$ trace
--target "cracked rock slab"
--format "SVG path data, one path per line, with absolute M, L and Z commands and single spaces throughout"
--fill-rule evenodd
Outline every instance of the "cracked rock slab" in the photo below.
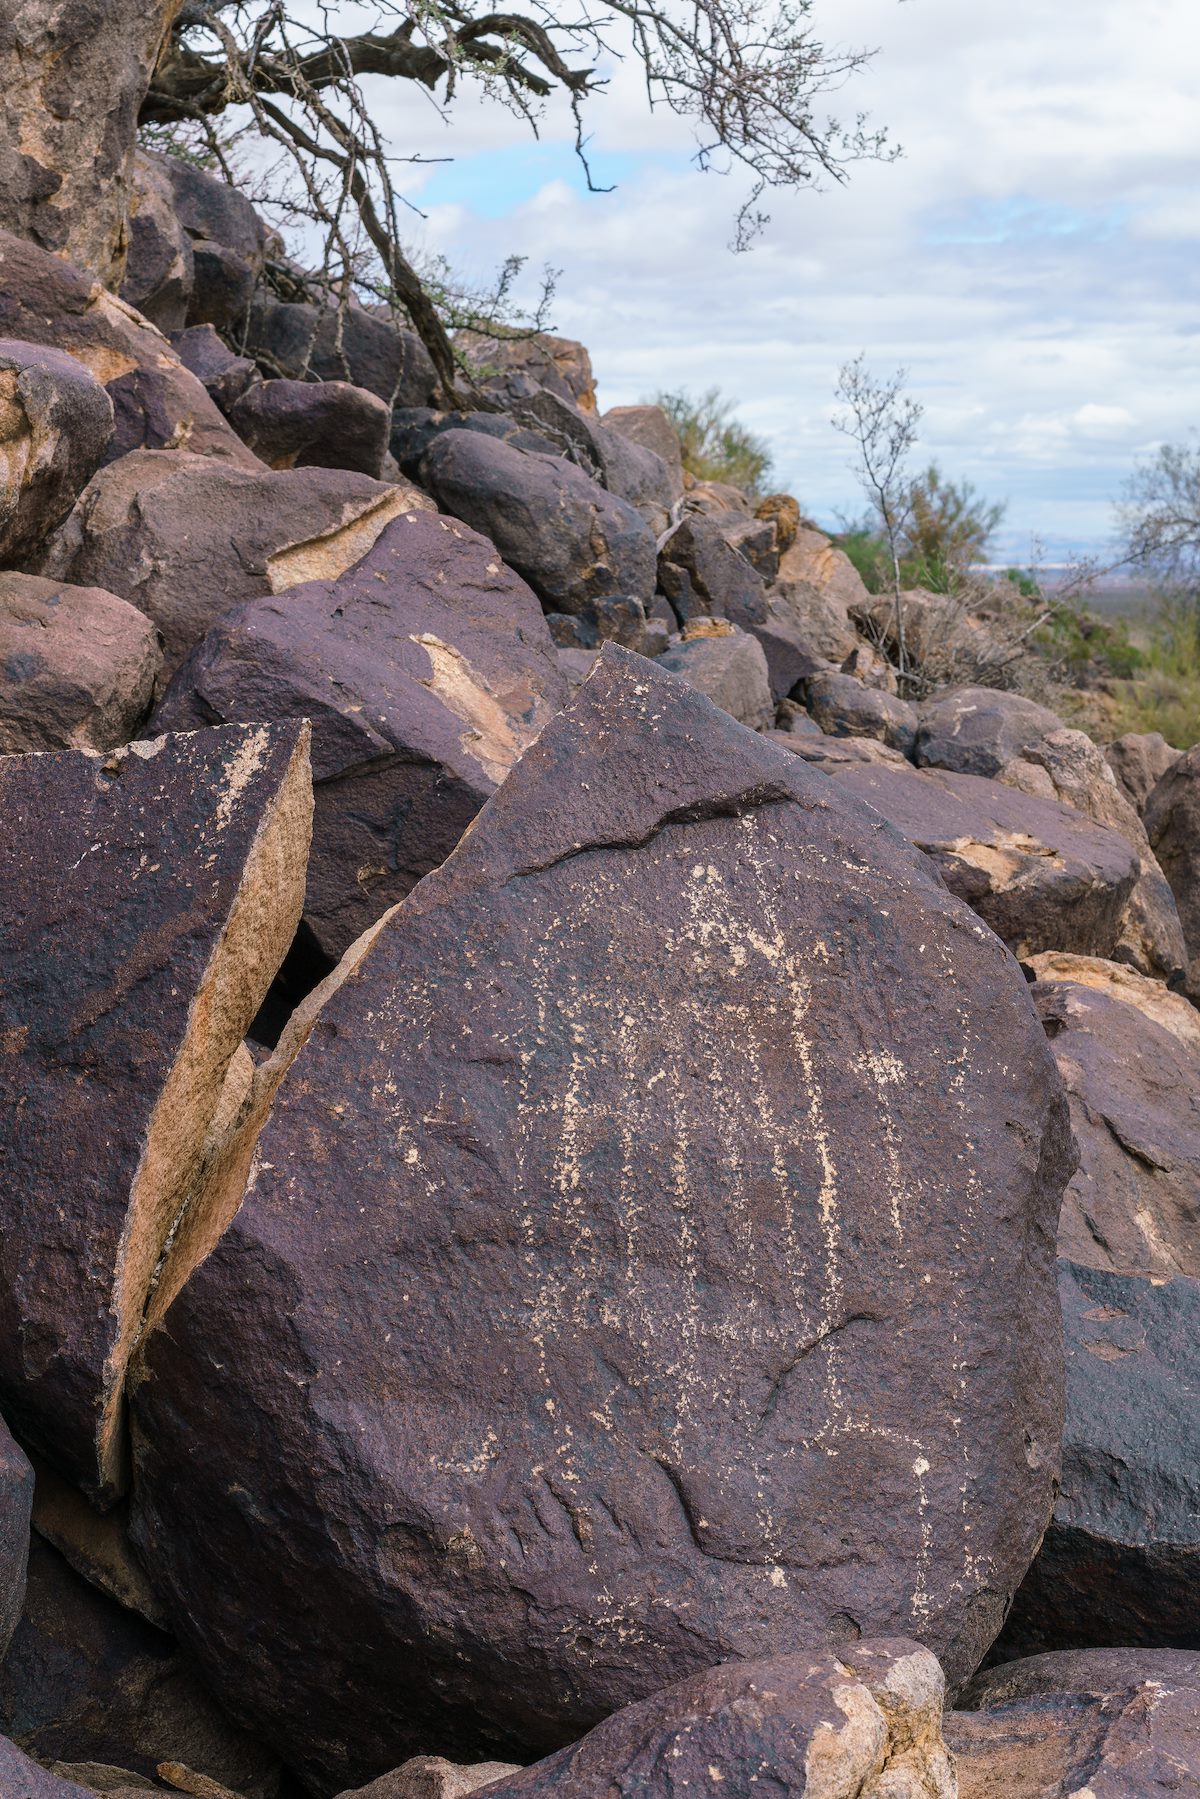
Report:
M 478 811 L 567 697 L 539 601 L 486 540 L 456 520 L 419 511 L 392 521 L 363 559 L 336 581 L 307 584 L 236 609 L 221 619 L 178 672 L 153 721 L 156 729 L 187 729 L 204 724 L 308 717 L 313 725 L 315 816 L 304 917 L 318 949 L 336 960 L 363 930 L 449 856 Z
M 147 1342 L 136 1394 L 136 1539 L 176 1624 L 213 1678 L 324 1795 L 377 1776 L 428 1744 L 462 1758 L 547 1754 L 618 1708 L 718 1662 L 890 1630 L 919 1637 L 960 1681 L 979 1663 L 1050 1513 L 1061 1422 L 1053 1227 L 1073 1162 L 1062 1088 L 1020 972 L 1000 944 L 883 821 L 646 660 L 608 645 L 575 700 L 525 753 L 449 860 L 411 893 L 322 1010 L 277 1094 L 237 1216 Z
M 0 1387 L 9 1417 L 25 1438 L 93 1496 L 110 1500 L 122 1484 L 123 1375 L 161 1280 L 188 1250 L 190 1189 L 233 1057 L 290 942 L 299 918 L 311 817 L 307 725 L 246 726 L 161 738 L 104 756 L 83 752 L 0 758 L 0 933 L 5 951 L 0 997 L 0 1111 L 8 1123 L 0 1147 Z

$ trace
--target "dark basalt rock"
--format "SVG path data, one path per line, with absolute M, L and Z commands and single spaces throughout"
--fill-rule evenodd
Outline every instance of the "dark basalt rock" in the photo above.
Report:
M 184 365 L 202 384 L 216 405 L 225 413 L 251 387 L 261 379 L 255 364 L 250 358 L 238 356 L 228 349 L 211 325 L 200 325 L 172 334 L 172 345 Z
M 764 1790 L 829 1799 L 861 1799 L 872 1794 L 925 1799 L 958 1799 L 953 1767 L 941 1738 L 942 1673 L 933 1657 L 912 1642 L 893 1641 L 859 1643 L 835 1656 L 820 1652 L 729 1664 L 695 1676 L 611 1716 L 570 1747 L 491 1786 L 488 1799 L 608 1799 L 615 1793 L 636 1793 L 648 1799 L 672 1799 L 675 1794 L 719 1791 L 723 1799 L 759 1799 Z
M 0 1671 L 0 1728 L 24 1751 L 48 1763 L 114 1765 L 151 1778 L 160 1762 L 180 1762 L 248 1799 L 275 1799 L 281 1781 L 278 1760 L 226 1719 L 169 1636 L 117 1605 L 75 1574 L 58 1553 L 35 1537 L 31 1546 L 28 1588 L 23 1613 Z
M 24 1603 L 31 1514 L 34 1490 L 34 1472 L 28 1460 L 0 1419 L 0 1661 L 4 1656 Z
M 1059 1274 L 1067 1352 L 1067 1404 L 1061 1493 L 1041 1551 L 1018 1594 L 996 1652 L 1000 1660 L 1095 1644 L 1200 1649 L 1200 1281 L 1182 1276 L 1164 1283 L 1063 1262 Z
M 221 619 L 177 674 L 150 728 L 177 730 L 233 721 L 311 719 L 316 814 L 303 918 L 314 942 L 328 958 L 338 958 L 367 926 L 449 856 L 477 812 L 567 696 L 537 598 L 498 558 L 492 545 L 457 521 L 422 511 L 392 522 L 366 556 L 336 582 L 311 583 L 236 609 Z
M 907 756 L 911 755 L 916 737 L 919 716 L 914 708 L 894 695 L 865 686 L 851 675 L 821 671 L 809 679 L 804 690 L 806 704 L 821 730 L 827 735 L 876 738 Z
M 245 351 L 257 359 L 266 374 L 294 379 L 343 380 L 370 391 L 390 406 L 405 408 L 430 406 L 438 385 L 432 361 L 417 335 L 352 304 L 340 319 L 336 310 L 301 302 L 282 302 L 260 292 L 248 310 Z
M 1051 711 L 1017 693 L 970 687 L 955 690 L 924 706 L 914 755 L 918 766 L 942 768 L 955 773 L 992 778 L 1046 735 L 1063 729 L 1063 721 Z
M 1121 789 L 1141 815 L 1156 785 L 1183 753 L 1169 745 L 1160 733 L 1128 733 L 1105 746 L 1104 753 Z
M 1138 854 L 1121 835 L 1093 823 L 1072 807 L 1033 798 L 979 777 L 901 767 L 838 765 L 826 758 L 829 773 L 843 789 L 874 808 L 916 846 L 928 854 L 950 890 L 966 901 L 1019 957 L 1056 949 L 1103 957 L 1110 956 L 1120 936 L 1126 906 L 1140 871 Z M 808 755 L 808 740 L 799 740 L 795 753 Z
M 113 406 L 104 389 L 78 361 L 63 352 L 40 344 L 0 338 L 0 566 L 10 566 L 31 557 L 64 519 L 101 462 L 113 434 Z
M 0 998 L 0 1206 L 0 1384 L 7 1416 L 25 1438 L 96 1498 L 111 1499 L 122 1483 L 122 1378 L 147 1314 L 187 1272 L 209 1222 L 188 1202 L 226 1074 L 299 921 L 311 810 L 306 727 L 239 727 L 135 745 L 104 758 L 87 752 L 0 758 L 0 923 L 5 963 Z
M 572 613 L 585 610 L 589 602 L 617 593 L 648 599 L 655 589 L 655 539 L 638 512 L 563 459 L 527 453 L 505 441 L 476 432 L 450 430 L 435 437 L 422 460 L 423 478 L 442 508 L 492 539 L 504 560 L 530 584 L 548 610 Z
M 1175 898 L 1189 957 L 1189 983 L 1193 999 L 1200 995 L 1200 744 L 1173 762 L 1155 786 L 1145 806 L 1144 820 L 1152 847 Z
M 727 541 L 717 522 L 699 512 L 686 515 L 659 552 L 658 568 L 660 585 L 682 620 L 706 616 L 725 618 L 747 631 L 766 620 L 766 586 L 760 574 Z
M 12 1743 L 0 1735 L 0 1791 L 6 1799 L 95 1799 L 94 1792 L 55 1775 L 28 1758 Z
M 172 187 L 161 158 L 137 149 L 131 159 L 132 189 L 127 220 L 128 250 L 119 296 L 167 335 L 182 329 L 185 323 L 195 280 L 193 245 L 176 212 Z
M 97 588 L 80 588 L 11 572 L 0 574 L 0 754 L 79 748 L 106 751 L 127 742 L 137 733 L 149 712 L 163 659 L 156 629 L 149 619 L 126 601 Z
M 1069 980 L 1039 980 L 1031 991 L 1069 1095 L 1073 1128 L 1080 1151 L 1080 1165 L 1065 1195 L 1059 1230 L 1060 1254 L 1088 1266 L 1147 1277 L 1200 1276 L 1200 1054 L 1124 999 Z
M 386 404 L 369 391 L 340 381 L 310 382 L 272 380 L 254 384 L 229 407 L 228 418 L 236 431 L 263 462 L 274 469 L 308 466 L 354 470 L 379 479 L 387 452 L 392 417 Z
M 192 295 L 185 322 L 188 327 L 209 324 L 220 330 L 230 329 L 246 313 L 256 287 L 256 269 L 248 260 L 227 246 L 201 240 L 193 243 L 194 282 Z
M 904 1629 L 938 1652 L 955 1682 L 977 1667 L 1050 1514 L 1061 1418 L 1053 1227 L 1073 1161 L 1065 1099 L 1023 978 L 1001 946 L 885 823 L 643 659 L 607 645 L 593 675 L 515 766 L 451 859 L 408 897 L 322 1012 L 278 1094 L 242 1208 L 147 1343 L 136 1403 L 136 1541 L 185 1641 L 229 1700 L 324 1794 L 378 1775 L 430 1742 L 451 1755 L 549 1752 L 617 1709 L 713 1663 Z
M 166 154 L 150 153 L 149 160 L 156 165 L 169 184 L 175 211 L 181 225 L 191 239 L 223 246 L 239 255 L 257 269 L 261 266 L 266 246 L 266 231 L 251 202 L 240 189 L 205 171 L 192 162 Z
M 393 411 L 390 450 L 401 471 L 410 479 L 421 483 L 423 476 L 423 462 L 426 452 L 437 437 L 449 430 L 468 430 L 503 440 L 516 448 L 542 454 L 555 455 L 561 453 L 550 439 L 525 426 L 506 414 L 483 412 L 446 412 L 427 407 L 397 408 Z

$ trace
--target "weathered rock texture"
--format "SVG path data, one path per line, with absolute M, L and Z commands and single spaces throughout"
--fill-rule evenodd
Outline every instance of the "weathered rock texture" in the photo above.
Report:
M 243 1206 L 149 1342 L 136 1396 L 138 1543 L 182 1633 L 224 1693 L 325 1793 L 379 1774 L 430 1740 L 454 1755 L 553 1749 L 616 1708 L 719 1660 L 902 1627 L 938 1650 L 955 1680 L 977 1666 L 1050 1511 L 1060 1419 L 1053 1227 L 1072 1160 L 1065 1101 L 1024 981 L 1002 948 L 884 823 L 642 659 L 608 646 L 589 682 L 524 755 L 448 863 L 411 894 L 325 1008 L 278 1095 Z
M 1195 998 L 1200 991 L 1200 744 L 1173 762 L 1156 785 L 1146 803 L 1145 823 L 1154 852 L 1175 896 L 1189 956 L 1189 984 Z
M 1104 753 L 1122 790 L 1141 813 L 1157 783 L 1181 756 L 1182 752 L 1169 745 L 1160 733 L 1128 733 L 1105 746 Z
M 183 365 L 162 334 L 94 280 L 30 242 L 0 231 L 0 334 L 66 352 L 107 388 L 116 416 L 116 429 L 107 453 L 110 460 L 136 447 L 185 448 L 254 469 L 258 462 L 218 412 L 202 385 Z
M 10 339 L 0 339 L 0 563 L 7 566 L 30 556 L 65 517 L 101 461 L 113 433 L 113 404 L 104 389 L 78 361 L 60 350 Z
M 456 345 L 483 374 L 480 384 L 484 391 L 518 402 L 534 398 L 541 390 L 552 393 L 592 415 L 597 411 L 594 379 L 588 350 L 579 342 L 543 333 L 532 337 L 498 338 L 465 330 L 457 334 Z
M 430 358 L 418 336 L 353 304 L 340 317 L 337 310 L 304 303 L 283 302 L 260 292 L 251 308 L 246 326 L 246 350 L 269 375 L 295 379 L 344 380 L 373 393 L 391 407 L 423 407 L 432 403 L 438 381 Z
M 663 667 L 684 680 L 739 722 L 757 731 L 772 724 L 774 713 L 768 670 L 763 650 L 755 638 L 714 619 L 715 630 L 703 629 L 669 648 L 660 659 Z
M 1085 1265 L 1145 1276 L 1200 1275 L 1200 1052 L 1116 992 L 1062 978 L 1042 978 L 1032 991 L 1070 1099 L 1072 1122 L 1081 1162 L 1064 1198 L 1059 1231 L 1060 1254 Z M 1200 1026 L 1200 1018 L 1185 1000 L 1163 993 L 1163 1002 L 1187 1008 Z
M 242 438 L 269 467 L 276 469 L 310 466 L 354 470 L 378 478 L 383 470 L 391 426 L 391 410 L 375 394 L 342 381 L 312 382 L 273 380 L 252 385 L 230 406 L 229 420 Z
M 1063 728 L 1062 720 L 1050 710 L 1018 694 L 968 686 L 943 695 L 924 708 L 915 753 L 918 764 L 986 778 L 996 778 L 1006 766 L 1050 734 Z
M 1117 1644 L 1200 1649 L 1200 1281 L 1184 1277 L 1164 1282 L 1102 1271 L 1063 1261 L 1058 1272 L 1067 1350 L 1067 1415 L 1064 1435 L 1062 1489 L 1043 1546 L 1015 1602 L 998 1649 L 1013 1657 L 1046 1650 Z
M 222 614 L 238 603 L 313 580 L 334 578 L 362 557 L 391 518 L 431 505 L 414 487 L 381 483 L 352 471 L 312 469 L 242 471 L 202 456 L 147 451 L 133 454 L 100 472 L 86 490 L 44 560 L 43 573 L 60 579 L 104 587 L 130 601 L 156 623 L 164 638 L 165 672 L 168 677 Z
M 876 738 L 908 757 L 915 742 L 918 719 L 915 709 L 896 696 L 866 687 L 851 675 L 821 672 L 809 679 L 804 690 L 806 705 L 824 733 L 833 736 L 856 736 Z
M 109 750 L 133 738 L 148 714 L 163 660 L 156 628 L 146 616 L 122 599 L 96 588 L 83 588 L 11 572 L 0 574 L 0 754 L 75 748 Z
M 30 1556 L 28 1589 L 23 1613 L 0 1671 L 0 1728 L 23 1750 L 45 1762 L 113 1764 L 150 1777 L 159 1762 L 178 1761 L 230 1787 L 246 1799 L 273 1799 L 279 1788 L 279 1764 L 273 1755 L 228 1722 L 169 1637 L 126 1611 L 82 1580 L 55 1551 L 35 1537 Z
M 122 1483 L 122 1379 L 168 1261 L 187 1267 L 205 1220 L 188 1212 L 190 1190 L 230 1063 L 293 936 L 300 914 L 311 811 L 307 726 L 241 727 L 153 741 L 102 757 L 84 753 L 0 759 L 0 811 L 7 823 L 0 850 L 0 907 L 5 943 L 5 979 L 0 991 L 0 1110 L 10 1123 L 0 1144 L 4 1212 L 0 1241 L 0 1386 L 10 1419 L 33 1444 L 95 1496 L 110 1496 Z
M 901 766 L 851 766 L 824 758 L 824 764 L 839 786 L 872 807 L 933 860 L 949 889 L 970 904 L 1011 949 L 1022 957 L 1054 949 L 1110 957 L 1120 938 L 1125 912 L 1141 866 L 1133 848 L 1120 835 L 1092 823 L 1072 807 L 1021 795 L 988 779 L 936 770 L 917 771 Z M 815 754 L 806 738 L 789 747 L 806 758 Z
M 0 1736 L 0 1790 L 6 1799 L 94 1799 L 94 1792 L 59 1777 L 36 1764 L 4 1737 Z
M 836 1655 L 818 1652 L 729 1664 L 698 1674 L 606 1719 L 577 1743 L 493 1786 L 491 1799 L 607 1799 L 614 1793 L 637 1793 L 655 1799 L 693 1792 L 719 1792 L 723 1799 L 757 1799 L 764 1789 L 816 1799 L 958 1799 L 953 1767 L 940 1733 L 944 1678 L 934 1656 L 910 1641 L 858 1643 Z
M 29 1462 L 0 1419 L 0 1660 L 4 1654 L 23 1605 L 35 1474 Z
M 130 1545 L 128 1537 L 126 1507 L 120 1503 L 103 1512 L 91 1504 L 81 1492 L 42 1457 L 33 1455 L 36 1478 L 32 1518 L 33 1528 L 92 1587 L 164 1630 L 167 1617 Z
M 1200 1013 L 1183 995 L 1169 990 L 1161 982 L 1142 975 L 1122 963 L 1060 952 L 1047 952 L 1029 958 L 1026 965 L 1038 981 L 1066 981 L 1096 989 L 1134 1006 L 1148 1018 L 1168 1031 L 1189 1050 L 1200 1053 Z
M 497 1762 L 454 1764 L 441 1757 L 419 1755 L 355 1792 L 341 1795 L 339 1799 L 463 1799 L 480 1788 L 522 1773 L 519 1765 Z
M 131 185 L 129 165 L 139 110 L 180 0 L 11 0 L 0 22 L 0 226 L 70 259 L 111 286 L 119 284 L 126 248 L 126 215 Z
M 963 1700 L 975 1709 L 946 1714 L 943 1729 L 955 1755 L 961 1799 L 1146 1799 L 1190 1792 L 1200 1780 L 1200 1657 L 1183 1653 L 1100 1650 L 1039 1656 L 990 1670 L 971 1686 Z
M 487 541 L 457 521 L 420 511 L 391 522 L 365 557 L 335 582 L 311 583 L 241 607 L 221 619 L 176 675 L 152 728 L 176 730 L 236 720 L 311 719 L 316 813 L 303 917 L 321 951 L 336 959 L 371 922 L 449 855 L 480 808 L 567 696 L 538 600 Z
M 589 601 L 611 594 L 626 594 L 649 599 L 656 586 L 655 538 L 637 511 L 562 458 L 532 454 L 476 431 L 448 430 L 435 438 L 422 460 L 423 478 L 443 508 L 493 540 L 502 557 L 530 584 L 548 609 L 573 613 Z

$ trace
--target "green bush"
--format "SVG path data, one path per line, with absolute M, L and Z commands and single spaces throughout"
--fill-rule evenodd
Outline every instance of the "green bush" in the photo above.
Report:
M 737 401 L 723 398 L 719 388 L 713 387 L 698 397 L 685 390 L 657 393 L 652 400 L 669 415 L 680 437 L 683 466 L 698 480 L 728 483 L 745 491 L 750 497 L 761 497 L 774 460 L 768 444 L 733 416 Z

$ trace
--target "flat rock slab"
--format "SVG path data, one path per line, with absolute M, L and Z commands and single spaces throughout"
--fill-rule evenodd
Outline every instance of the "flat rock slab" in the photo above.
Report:
M 0 337 L 0 562 L 7 566 L 31 556 L 61 522 L 100 463 L 113 434 L 113 405 L 106 391 L 81 363 L 59 349 Z
M 107 751 L 131 740 L 149 713 L 162 663 L 159 635 L 152 621 L 128 602 L 101 589 L 80 587 L 35 576 L 0 572 L 0 755 L 73 748 Z
M 291 940 L 300 912 L 311 809 L 307 726 L 233 728 L 160 739 L 103 757 L 86 752 L 0 758 L 0 948 L 0 1111 L 8 1122 L 0 1147 L 0 1388 L 10 1420 L 29 1441 L 95 1496 L 110 1497 L 121 1480 L 121 1405 L 124 1369 L 158 1285 L 169 1280 L 164 1250 L 185 1261 L 202 1218 L 186 1215 L 190 1188 L 229 1065 Z
M 1062 1488 L 1043 1547 L 1015 1602 L 998 1649 L 1011 1658 L 1048 1650 L 1115 1644 L 1200 1650 L 1200 1512 L 1195 1498 L 1200 1451 L 1200 1282 L 1183 1276 L 1166 1282 L 1100 1271 L 1063 1261 L 1059 1276 L 1067 1350 L 1067 1415 L 1064 1435 Z
M 610 646 L 575 699 L 516 765 L 450 861 L 415 890 L 327 1006 L 279 1092 L 241 1211 L 149 1342 L 136 1400 L 136 1541 L 176 1622 L 212 1677 L 325 1794 L 380 1774 L 429 1742 L 460 1758 L 553 1750 L 613 1710 L 717 1661 L 900 1628 L 936 1649 L 957 1681 L 978 1665 L 1050 1512 L 1060 1427 L 1059 1325 L 1051 1261 L 1060 1193 L 1073 1167 L 1065 1099 L 1023 978 L 1000 944 L 881 819 L 642 659 Z
M 247 600 L 316 579 L 333 578 L 360 559 L 392 517 L 432 504 L 411 486 L 381 483 L 354 471 L 313 468 L 245 471 L 206 457 L 160 450 L 135 452 L 100 472 L 83 494 L 43 561 L 42 572 L 53 578 L 105 588 L 128 600 L 154 621 L 162 633 L 167 677 L 224 612 Z
M 236 609 L 222 618 L 179 671 L 155 717 L 153 729 L 187 729 L 208 723 L 309 718 L 312 722 L 316 813 L 304 916 L 317 947 L 333 958 L 453 851 L 473 817 L 566 698 L 566 687 L 536 595 L 499 558 L 491 543 L 455 520 L 419 511 L 391 522 L 364 558 L 336 581 L 307 584 Z
M 959 1799 L 954 1770 L 940 1733 L 944 1678 L 935 1658 L 913 1642 L 893 1641 L 858 1643 L 836 1655 L 820 1652 L 729 1664 L 697 1675 L 607 1718 L 577 1743 L 491 1787 L 489 1799 L 608 1799 L 613 1793 L 637 1793 L 647 1799 L 672 1799 L 683 1792 L 720 1793 L 723 1799 L 758 1799 L 762 1791 L 843 1799 Z
M 1115 1649 L 1045 1655 L 995 1668 L 972 1683 L 963 1701 L 974 1709 L 946 1714 L 943 1730 L 956 1758 L 960 1799 L 1151 1799 L 1193 1792 L 1200 1786 L 1200 1655 Z
M 0 1419 L 0 1659 L 4 1655 L 24 1602 L 31 1519 L 34 1491 L 34 1472 L 27 1458 Z
M 912 843 L 929 855 L 949 889 L 967 902 L 1019 957 L 1057 949 L 1102 957 L 1110 955 L 1120 938 L 1126 905 L 1140 873 L 1137 853 L 1120 835 L 1093 823 L 1072 807 L 1028 796 L 978 776 L 880 766 L 854 767 L 827 762 L 826 770 L 842 789 L 875 809 Z M 807 755 L 809 740 L 800 739 L 795 753 Z
M 1064 1198 L 1059 1231 L 1060 1254 L 1084 1265 L 1146 1276 L 1200 1275 L 1200 1052 L 1113 989 L 1106 991 L 1068 979 L 1040 979 L 1031 990 L 1070 1098 L 1072 1121 L 1081 1161 Z M 1200 1016 L 1180 998 L 1174 1004 L 1190 1011 L 1199 1027 Z

